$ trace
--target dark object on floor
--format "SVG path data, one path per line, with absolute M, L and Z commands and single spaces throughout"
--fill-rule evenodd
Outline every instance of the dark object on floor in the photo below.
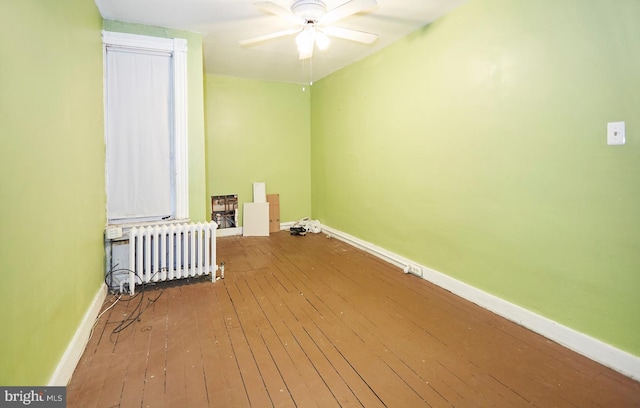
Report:
M 307 230 L 303 227 L 298 227 L 292 226 L 294 227 L 290 227 L 290 231 L 291 235 L 302 236 L 306 235 Z

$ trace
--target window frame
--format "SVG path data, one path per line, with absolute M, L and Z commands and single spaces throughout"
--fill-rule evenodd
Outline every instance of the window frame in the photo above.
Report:
M 125 33 L 113 32 L 102 30 L 103 48 L 103 83 L 105 118 L 104 124 L 105 130 L 104 136 L 106 145 L 108 132 L 107 109 L 107 64 L 106 52 L 109 47 L 145 52 L 169 52 L 172 56 L 172 83 L 173 87 L 172 120 L 173 161 L 172 169 L 175 182 L 173 196 L 173 209 L 172 220 L 189 220 L 188 160 L 188 128 L 187 105 L 187 55 L 188 45 L 186 39 L 178 38 L 164 38 Z M 107 225 L 136 223 L 142 221 L 161 221 L 163 220 L 133 219 L 107 219 Z M 108 177 L 107 169 L 105 164 L 105 189 L 107 189 Z

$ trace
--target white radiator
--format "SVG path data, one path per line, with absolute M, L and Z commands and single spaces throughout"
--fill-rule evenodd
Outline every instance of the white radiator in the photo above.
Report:
M 129 235 L 129 270 L 135 272 L 129 274 L 129 292 L 134 295 L 135 285 L 206 275 L 211 275 L 212 281 L 216 281 L 216 233 L 217 225 L 214 221 L 207 223 L 175 224 L 157 225 L 131 228 Z

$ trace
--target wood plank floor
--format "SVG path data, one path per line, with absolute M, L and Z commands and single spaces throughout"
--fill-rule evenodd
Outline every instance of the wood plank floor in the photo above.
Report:
M 101 316 L 68 387 L 68 407 L 368 407 L 640 407 L 640 384 L 424 281 L 344 243 L 321 234 L 296 237 L 285 231 L 266 237 L 230 237 L 218 239 L 218 261 L 225 261 L 225 279 L 215 283 L 199 280 L 148 287 L 142 295 L 132 299 L 123 298 Z M 127 328 L 118 327 L 119 321 L 134 318 Z M 108 298 L 103 309 L 112 305 L 114 299 Z

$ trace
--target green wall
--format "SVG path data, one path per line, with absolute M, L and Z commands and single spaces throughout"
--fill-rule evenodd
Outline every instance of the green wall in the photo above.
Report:
M 311 214 L 310 196 L 310 91 L 299 85 L 212 75 L 206 75 L 207 189 L 209 219 L 211 210 L 210 197 L 214 195 L 239 194 L 240 224 L 242 224 L 242 203 L 253 201 L 252 187 L 254 182 L 266 182 L 267 194 L 280 193 L 281 222 L 296 221 Z
M 44 1 L 43 0 L 0 1 L 0 26 L 3 39 L 0 43 L 0 133 L 2 140 L 0 151 L 0 184 L 3 190 L 0 205 L 0 311 L 0 385 L 46 385 L 98 290 L 104 273 L 103 229 L 106 221 L 105 205 L 101 27 L 102 19 L 93 1 L 75 0 Z
M 292 221 L 308 216 L 400 254 L 634 354 L 640 356 L 640 245 L 640 118 L 640 25 L 640 3 L 634 0 L 570 0 L 531 2 L 476 0 L 375 55 L 315 83 L 311 92 L 297 85 L 207 75 L 203 81 L 202 39 L 199 34 L 102 20 L 94 3 L 78 0 L 0 2 L 0 26 L 7 41 L 0 42 L 0 88 L 0 180 L 4 199 L 0 201 L 0 311 L 0 362 L 0 385 L 46 385 L 103 279 L 105 209 L 101 29 L 189 40 L 189 100 L 190 214 L 196 222 L 210 217 L 210 195 L 238 193 L 241 203 L 252 201 L 252 182 L 265 180 L 268 192 L 281 194 L 281 220 Z M 627 121 L 627 145 L 609 148 L 604 141 L 607 121 Z
M 312 216 L 328 225 L 385 248 L 636 355 L 640 355 L 640 99 L 640 2 L 633 0 L 571 0 L 549 1 L 474 0 L 386 49 L 313 84 L 311 113 Z M 627 145 L 606 146 L 606 122 L 626 120 Z
M 103 26 L 105 31 L 119 32 L 151 36 L 163 38 L 183 38 L 187 40 L 188 46 L 187 64 L 188 88 L 188 103 L 189 187 L 189 214 L 191 221 L 197 222 L 207 220 L 207 201 L 202 199 L 205 195 L 206 182 L 205 161 L 204 94 L 202 34 L 166 28 L 149 26 L 104 19 Z

